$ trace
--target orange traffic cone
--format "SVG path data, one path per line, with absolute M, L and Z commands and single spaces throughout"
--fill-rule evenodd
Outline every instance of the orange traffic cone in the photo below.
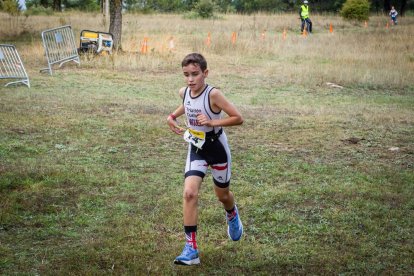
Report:
M 386 25 L 386 29 L 390 28 L 389 27 L 389 23 L 387 21 Z
M 173 51 L 175 48 L 174 38 L 172 35 L 169 39 L 168 43 L 168 47 L 169 51 Z
M 282 34 L 282 39 L 285 40 L 286 40 L 287 34 L 286 28 L 285 28 Z
M 142 43 L 140 52 L 143 54 L 146 54 L 148 51 L 148 38 L 146 37 L 144 37 L 143 43 Z
M 333 33 L 333 27 L 331 23 L 330 25 L 329 32 L 332 33 Z
M 234 46 L 235 44 L 237 39 L 237 35 L 236 32 L 233 32 L 232 34 L 231 41 Z
M 211 34 L 209 31 L 206 41 L 206 44 L 209 48 L 211 45 Z
M 303 30 L 302 36 L 307 37 L 307 33 L 306 26 Z

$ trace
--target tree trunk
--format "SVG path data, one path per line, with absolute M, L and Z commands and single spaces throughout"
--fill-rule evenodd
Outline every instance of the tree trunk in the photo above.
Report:
M 113 36 L 113 48 L 116 50 L 121 50 L 121 46 L 122 24 L 122 0 L 110 0 L 110 22 L 109 31 Z

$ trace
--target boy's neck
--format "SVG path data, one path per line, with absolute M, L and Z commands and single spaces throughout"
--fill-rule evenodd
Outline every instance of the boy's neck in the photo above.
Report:
M 205 90 L 206 86 L 206 84 L 202 84 L 204 85 L 197 91 L 194 91 L 190 89 L 190 92 L 193 97 L 195 97 L 199 95 Z

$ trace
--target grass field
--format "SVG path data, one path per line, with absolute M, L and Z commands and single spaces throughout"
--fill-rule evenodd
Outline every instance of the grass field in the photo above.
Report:
M 178 15 L 124 15 L 123 53 L 101 57 L 81 56 L 81 65 L 67 64 L 50 76 L 38 71 L 47 65 L 40 39 L 41 30 L 67 24 L 72 24 L 77 40 L 82 29 L 105 30 L 100 15 L 66 14 L 59 16 L 22 18 L 11 22 L 6 14 L 0 14 L 1 43 L 15 43 L 28 71 L 32 87 L 0 85 L 0 275 L 216 275 L 249 274 L 262 275 L 310 274 L 375 275 L 414 275 L 414 49 L 412 44 L 414 17 L 401 18 L 398 26 L 385 27 L 387 18 L 372 17 L 367 28 L 361 24 L 346 22 L 335 16 L 313 15 L 315 33 L 305 38 L 299 34 L 297 15 L 225 15 L 215 20 L 187 20 Z M 182 230 L 182 187 L 186 145 L 183 139 L 171 133 L 166 124 L 166 116 L 179 104 L 178 89 L 184 85 L 180 64 L 184 54 L 198 50 L 206 56 L 210 68 L 209 83 L 219 87 L 244 115 L 245 123 L 241 126 L 226 129 L 233 155 L 232 189 L 236 196 L 246 234 L 240 242 L 230 242 L 227 237 L 224 213 L 214 194 L 211 176 L 206 178 L 201 191 L 198 241 L 202 264 L 197 267 L 175 267 L 171 262 L 182 250 L 184 237 Z M 138 52 L 143 36 L 148 36 L 151 50 L 146 56 Z M 164 48 L 170 35 L 175 38 L 175 50 L 170 52 Z M 239 33 L 236 45 L 229 43 L 232 31 Z M 208 48 L 204 42 L 210 31 L 213 44 Z M 343 89 L 327 86 L 327 81 L 342 85 Z M 286 40 L 281 39 L 283 30 L 287 30 Z M 329 33 L 329 24 L 334 25 L 334 33 Z M 260 39 L 266 29 L 266 39 Z

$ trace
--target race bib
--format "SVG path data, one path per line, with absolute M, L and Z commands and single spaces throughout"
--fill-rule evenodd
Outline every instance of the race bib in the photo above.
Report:
M 184 134 L 184 140 L 190 143 L 196 147 L 200 149 L 201 149 L 205 142 L 205 132 L 191 129 L 187 129 Z

